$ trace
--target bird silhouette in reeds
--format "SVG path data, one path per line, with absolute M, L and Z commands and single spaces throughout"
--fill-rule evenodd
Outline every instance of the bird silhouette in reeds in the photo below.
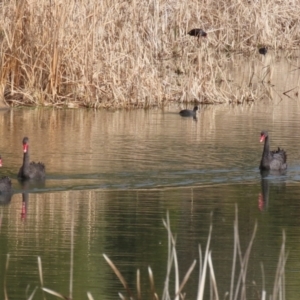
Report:
M 259 53 L 262 55 L 266 55 L 267 51 L 268 53 L 268 48 L 266 47 L 262 47 L 258 49 Z
M 203 30 L 199 28 L 195 28 L 191 30 L 187 33 L 191 36 L 198 37 L 198 38 L 201 37 L 206 37 L 207 35 L 207 33 Z

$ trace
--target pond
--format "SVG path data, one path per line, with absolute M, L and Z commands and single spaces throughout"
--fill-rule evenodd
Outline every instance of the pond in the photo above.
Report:
M 179 117 L 179 106 L 170 106 L 163 110 L 111 111 L 36 109 L 14 109 L 0 111 L 2 143 L 1 148 L 3 163 L 0 175 L 12 177 L 14 195 L 0 206 L 1 225 L 0 230 L 1 295 L 7 294 L 9 299 L 20 299 L 30 295 L 36 287 L 41 287 L 37 258 L 41 258 L 44 287 L 69 296 L 71 271 L 74 299 L 87 299 L 87 291 L 96 299 L 115 299 L 120 291 L 125 296 L 126 291 L 103 257 L 104 253 L 114 262 L 134 292 L 137 268 L 141 273 L 142 294 L 149 294 L 148 265 L 152 268 L 157 294 L 161 297 L 167 270 L 168 236 L 162 221 L 169 212 L 171 229 L 176 239 L 176 246 L 181 281 L 195 258 L 199 262 L 198 244 L 205 251 L 210 224 L 213 228 L 210 248 L 219 294 L 222 298 L 230 289 L 234 236 L 234 221 L 237 214 L 241 251 L 244 256 L 256 223 L 257 230 L 251 251 L 246 280 L 248 299 L 256 299 L 264 286 L 268 296 L 272 294 L 284 231 L 286 238 L 285 246 L 288 256 L 285 271 L 286 299 L 297 299 L 299 294 L 300 266 L 300 217 L 300 154 L 298 149 L 300 109 L 296 101 L 280 101 L 276 103 L 266 103 L 238 106 L 201 106 L 197 120 Z M 288 153 L 288 172 L 283 176 L 270 175 L 262 179 L 258 169 L 263 147 L 259 140 L 262 129 L 269 130 L 271 148 L 283 147 Z M 22 163 L 22 138 L 29 136 L 31 160 L 45 162 L 47 177 L 44 185 L 21 185 L 16 176 Z M 197 293 L 199 265 L 197 264 L 184 290 L 189 299 L 196 298 Z M 33 299 L 43 299 L 42 290 L 38 288 Z M 6 271 L 7 254 L 9 254 L 9 263 Z M 173 270 L 170 285 L 174 284 Z M 45 293 L 47 299 L 56 298 Z

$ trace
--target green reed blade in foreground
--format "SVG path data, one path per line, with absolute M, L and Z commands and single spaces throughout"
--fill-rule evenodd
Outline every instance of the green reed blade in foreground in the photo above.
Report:
M 248 246 L 244 255 L 242 253 L 240 243 L 238 228 L 238 211 L 236 206 L 236 218 L 234 222 L 234 248 L 232 269 L 231 276 L 230 292 L 225 296 L 232 300 L 246 300 L 247 287 L 246 284 L 247 271 L 250 255 L 257 229 L 257 223 L 256 223 Z M 168 233 L 168 249 L 167 272 L 163 294 L 161 300 L 167 300 L 176 299 L 174 300 L 184 299 L 182 292 L 185 285 L 189 279 L 196 264 L 196 259 L 194 261 L 184 277 L 182 282 L 179 286 L 179 270 L 177 261 L 177 257 L 174 238 L 171 231 L 169 219 L 169 215 L 167 213 L 167 221 L 163 220 L 164 225 Z M 217 285 L 217 275 L 214 271 L 212 253 L 210 249 L 210 243 L 212 235 L 212 224 L 209 231 L 204 258 L 203 260 L 201 248 L 199 244 L 199 262 L 200 260 L 199 274 L 198 291 L 197 300 L 203 300 L 206 281 L 206 276 L 208 275 L 212 288 L 210 297 L 217 300 L 221 299 L 218 292 Z M 278 263 L 272 296 L 270 296 L 273 300 L 278 298 L 285 300 L 285 289 L 284 272 L 287 256 L 285 253 L 285 235 L 283 232 L 283 239 Z M 128 295 L 132 299 L 136 299 L 130 290 L 126 281 L 117 268 L 106 254 L 102 254 L 123 285 L 126 290 Z M 175 284 L 176 289 L 174 295 L 170 297 L 169 285 L 172 265 L 174 266 Z M 155 290 L 153 273 L 149 267 L 151 297 L 154 299 L 159 299 Z M 137 275 L 137 299 L 142 299 L 140 287 L 139 269 Z M 261 299 L 265 299 L 267 295 L 264 286 L 264 275 L 261 294 Z M 239 266 L 239 274 L 235 283 L 235 274 L 238 269 Z

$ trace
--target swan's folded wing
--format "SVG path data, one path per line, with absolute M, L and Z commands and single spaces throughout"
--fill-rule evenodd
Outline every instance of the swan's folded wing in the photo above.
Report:
M 285 170 L 287 167 L 286 160 L 287 162 L 287 157 L 286 153 L 283 149 L 277 148 L 279 149 L 271 152 L 272 158 L 271 162 L 270 163 L 270 169 L 277 170 Z
M 280 161 L 283 161 L 281 162 L 286 163 L 287 159 L 287 155 L 285 151 L 283 150 L 285 149 L 280 149 L 278 146 L 278 149 L 271 152 L 272 154 L 273 159 Z
M 45 177 L 45 166 L 44 164 L 40 162 L 36 163 L 35 162 L 31 162 L 29 166 L 29 170 L 28 171 L 30 180 L 31 179 L 35 179 L 39 180 L 40 179 L 44 179 Z

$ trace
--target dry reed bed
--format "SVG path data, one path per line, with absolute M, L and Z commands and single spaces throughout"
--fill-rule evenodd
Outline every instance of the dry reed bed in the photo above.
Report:
M 264 45 L 274 50 L 283 49 L 294 49 L 300 45 L 299 22 L 300 1 L 284 1 L 265 0 L 261 1 L 228 0 L 214 1 L 177 1 L 173 0 L 157 1 L 89 1 L 76 1 L 72 0 L 60 1 L 6 1 L 1 2 L 0 10 L 1 64 L 0 87 L 1 101 L 14 105 L 49 105 L 75 107 L 79 106 L 92 107 L 146 107 L 165 104 L 171 101 L 192 101 L 209 103 L 254 101 L 269 95 L 262 89 L 255 89 L 249 84 L 236 90 L 226 78 L 226 61 L 231 53 L 237 52 L 252 57 L 257 56 L 257 47 Z M 208 32 L 208 37 L 199 39 L 186 35 L 187 30 L 199 26 Z

